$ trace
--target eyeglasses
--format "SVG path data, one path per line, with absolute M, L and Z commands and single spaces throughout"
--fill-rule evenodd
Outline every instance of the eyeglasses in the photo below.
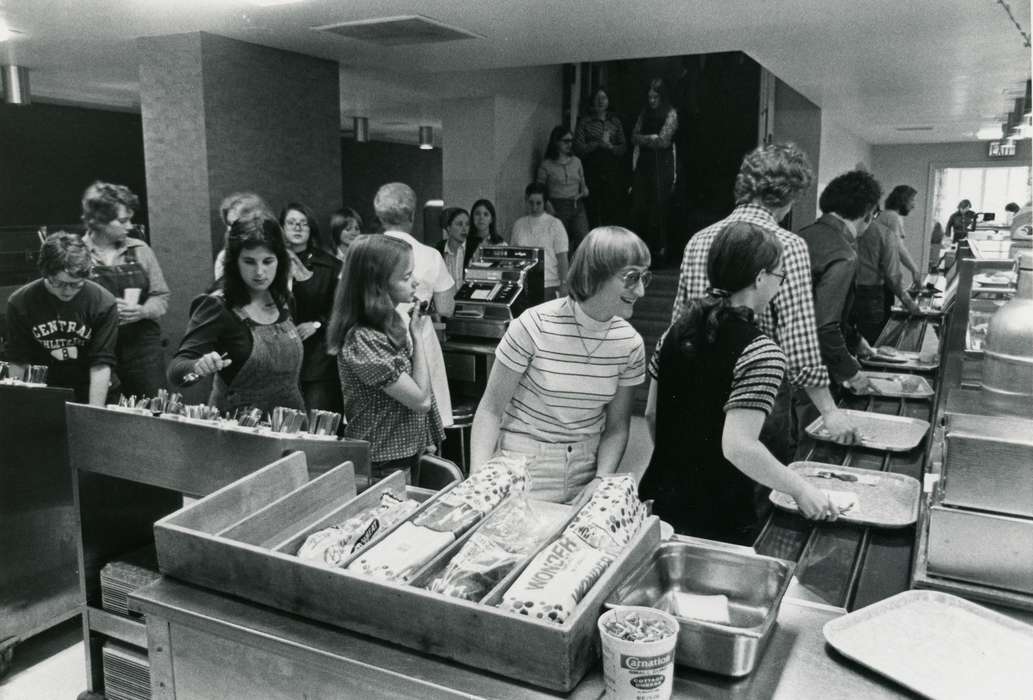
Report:
M 621 276 L 623 284 L 626 289 L 634 289 L 640 282 L 645 290 L 650 284 L 653 277 L 651 271 L 647 270 L 642 271 L 634 270 L 630 270 Z
M 86 278 L 78 278 L 73 281 L 65 281 L 52 277 L 47 277 L 46 280 L 51 287 L 61 290 L 79 290 L 86 284 Z
M 290 228 L 305 229 L 309 228 L 309 223 L 305 220 L 287 220 L 283 223 L 286 228 Z
M 788 276 L 784 273 L 779 273 L 772 271 L 767 271 L 768 274 L 774 276 L 778 277 L 780 280 L 779 287 L 781 287 L 785 282 Z

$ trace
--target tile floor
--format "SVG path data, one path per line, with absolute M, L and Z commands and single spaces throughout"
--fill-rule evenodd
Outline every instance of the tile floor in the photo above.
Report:
M 30 639 L 16 647 L 11 669 L 0 681 L 0 700 L 73 700 L 87 687 L 81 625 L 77 617 Z M 621 465 L 621 470 L 642 473 L 647 465 L 651 452 L 651 443 L 643 417 L 633 416 L 628 447 Z

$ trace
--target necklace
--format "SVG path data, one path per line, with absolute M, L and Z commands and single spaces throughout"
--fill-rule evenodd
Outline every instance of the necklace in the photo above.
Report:
M 610 331 L 610 326 L 608 326 L 603 338 L 599 340 L 593 349 L 589 350 L 588 345 L 581 331 L 581 325 L 577 317 L 576 308 L 573 301 L 570 301 L 577 333 L 582 346 L 588 359 L 592 358 L 594 354 L 598 351 L 607 339 Z

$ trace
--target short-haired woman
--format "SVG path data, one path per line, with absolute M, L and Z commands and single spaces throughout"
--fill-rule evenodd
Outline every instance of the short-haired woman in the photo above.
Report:
M 634 388 L 644 381 L 645 363 L 643 340 L 627 320 L 651 280 L 649 249 L 632 231 L 618 227 L 600 227 L 590 232 L 576 252 L 569 274 L 569 295 L 530 308 L 512 322 L 495 352 L 496 360 L 475 416 L 471 442 L 471 464 L 474 472 L 496 452 L 528 457 L 533 497 L 563 503 L 575 501 L 594 477 L 610 474 L 617 469 L 627 444 Z
M 333 306 L 334 295 L 342 263 L 328 251 L 329 246 L 322 237 L 314 212 L 305 204 L 291 201 L 281 212 L 279 221 L 283 228 L 291 269 L 290 286 L 295 304 L 293 316 L 295 325 L 304 345 L 304 356 L 301 372 L 301 388 L 306 408 L 342 412 L 342 403 L 340 388 L 335 365 L 326 345 L 326 332 Z
M 647 418 L 655 415 L 653 455 L 639 487 L 640 497 L 654 500 L 653 512 L 669 523 L 680 533 L 752 546 L 762 524 L 760 507 L 766 502 L 758 492 L 767 486 L 793 495 L 805 517 L 834 519 L 839 513 L 824 493 L 785 467 L 759 442 L 760 429 L 772 408 L 787 365 L 783 351 L 754 324 L 754 318 L 778 293 L 785 278 L 781 244 L 774 233 L 746 222 L 732 222 L 717 236 L 709 249 L 707 265 L 711 287 L 703 298 L 696 298 L 660 342 L 658 379 L 651 382 Z
M 163 353 L 159 320 L 167 311 L 170 291 L 154 252 L 144 241 L 130 236 L 133 215 L 139 208 L 139 199 L 125 186 L 97 181 L 88 187 L 81 198 L 82 220 L 87 228 L 83 239 L 92 259 L 91 279 L 112 293 L 118 304 L 120 326 L 116 348 L 117 363 L 115 370 L 119 382 L 118 391 L 127 396 L 152 397 L 165 385 Z
M 186 332 L 167 372 L 169 383 L 178 387 L 204 376 L 215 375 L 209 403 L 224 412 L 251 406 L 266 411 L 278 406 L 304 409 L 299 383 L 303 352 L 302 341 L 291 319 L 289 282 L 290 264 L 281 227 L 273 217 L 261 215 L 236 220 L 231 226 L 225 249 L 225 272 L 215 292 L 194 299 Z
M 48 366 L 47 385 L 69 388 L 75 391 L 76 401 L 101 406 L 105 404 L 112 366 L 116 363 L 116 341 L 119 317 L 115 299 L 109 292 L 89 279 L 92 263 L 89 251 L 79 235 L 61 231 L 51 234 L 42 245 L 37 260 L 41 278 L 25 285 L 11 295 L 7 304 L 7 332 L 5 357 L 11 364 L 12 376 L 21 377 L 29 364 Z

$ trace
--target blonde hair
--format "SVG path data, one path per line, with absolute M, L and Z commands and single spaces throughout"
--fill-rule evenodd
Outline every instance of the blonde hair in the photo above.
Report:
M 567 278 L 570 296 L 577 301 L 582 302 L 594 295 L 605 282 L 623 268 L 631 266 L 649 266 L 651 262 L 648 246 L 633 232 L 625 228 L 617 226 L 603 226 L 591 230 L 579 246 L 569 269 Z

